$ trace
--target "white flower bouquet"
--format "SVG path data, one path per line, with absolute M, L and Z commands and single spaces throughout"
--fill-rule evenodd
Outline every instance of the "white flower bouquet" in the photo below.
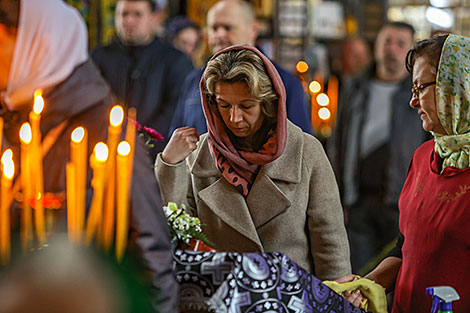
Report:
M 177 204 L 173 202 L 169 202 L 168 205 L 163 207 L 170 229 L 173 244 L 179 242 L 177 241 L 183 242 L 188 245 L 190 245 L 190 241 L 192 238 L 197 239 L 201 241 L 208 246 L 214 246 L 214 244 L 206 238 L 202 231 L 202 225 L 199 218 L 191 216 L 185 211 L 185 206 L 183 203 L 179 209 Z

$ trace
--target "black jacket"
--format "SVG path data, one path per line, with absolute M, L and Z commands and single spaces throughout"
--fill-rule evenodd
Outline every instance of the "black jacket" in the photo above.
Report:
M 137 108 L 137 119 L 143 125 L 151 127 L 165 136 L 168 132 L 171 120 L 175 110 L 180 92 L 187 75 L 193 68 L 191 61 L 188 57 L 168 44 L 156 38 L 149 45 L 140 47 L 132 47 L 124 45 L 120 40 L 116 39 L 109 45 L 95 49 L 92 53 L 92 58 L 106 80 L 110 85 L 113 92 L 120 102 Z M 151 151 L 153 157 L 164 148 L 167 140 L 157 144 L 156 148 Z

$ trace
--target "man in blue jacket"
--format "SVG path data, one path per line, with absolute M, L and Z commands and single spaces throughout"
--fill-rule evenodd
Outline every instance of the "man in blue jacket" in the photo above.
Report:
M 211 7 L 207 14 L 208 38 L 208 44 L 213 54 L 231 45 L 244 44 L 254 45 L 258 32 L 258 26 L 255 19 L 254 11 L 250 4 L 246 1 L 238 0 L 221 0 Z M 184 126 L 190 126 L 195 128 L 199 134 L 207 132 L 207 127 L 201 104 L 199 87 L 199 83 L 205 67 L 195 70 L 191 72 L 184 83 L 177 107 L 171 123 L 168 139 L 175 129 Z M 285 86 L 287 95 L 286 104 L 288 118 L 305 132 L 312 134 L 313 132 L 307 109 L 308 107 L 306 96 L 300 81 L 296 77 L 279 66 L 274 64 L 280 75 Z

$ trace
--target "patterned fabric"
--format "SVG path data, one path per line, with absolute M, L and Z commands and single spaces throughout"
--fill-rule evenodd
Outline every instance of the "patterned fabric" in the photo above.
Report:
M 436 102 L 437 113 L 441 123 L 448 135 L 432 134 L 435 138 L 435 151 L 443 160 L 442 171 L 448 166 L 463 169 L 470 167 L 469 161 L 470 149 L 470 38 L 454 35 L 449 35 L 444 45 L 440 61 L 437 75 Z
M 260 150 L 255 152 L 240 151 L 235 148 L 228 134 L 224 123 L 216 112 L 210 110 L 207 97 L 204 93 L 204 75 L 201 81 L 200 86 L 202 103 L 208 126 L 209 145 L 215 162 L 217 167 L 227 181 L 234 186 L 245 196 L 247 196 L 260 167 L 260 166 L 271 162 L 278 158 L 284 151 L 287 135 L 287 116 L 285 103 L 286 99 L 285 89 L 279 74 L 274 66 L 259 50 L 254 47 L 246 45 L 240 45 L 227 48 L 215 54 L 211 60 L 221 54 L 231 50 L 240 50 L 244 49 L 253 51 L 263 60 L 268 74 L 279 97 L 278 104 L 278 114 L 276 130 L 268 134 L 266 142 Z
M 180 285 L 180 311 L 217 312 L 225 313 L 246 312 L 297 312 L 301 313 L 314 312 L 349 312 L 360 313 L 365 311 L 355 307 L 345 299 L 326 286 L 318 279 L 304 270 L 283 253 L 255 253 L 199 252 L 176 250 L 174 254 L 175 269 L 177 280 Z

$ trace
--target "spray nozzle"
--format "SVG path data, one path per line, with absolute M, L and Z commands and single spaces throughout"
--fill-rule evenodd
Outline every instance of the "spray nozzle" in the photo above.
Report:
M 446 312 L 452 312 L 452 301 L 459 300 L 460 298 L 458 294 L 455 289 L 449 286 L 438 286 L 436 287 L 432 287 L 426 288 L 426 294 L 433 295 L 433 301 L 432 306 L 431 313 L 435 313 L 439 304 L 439 311 Z

